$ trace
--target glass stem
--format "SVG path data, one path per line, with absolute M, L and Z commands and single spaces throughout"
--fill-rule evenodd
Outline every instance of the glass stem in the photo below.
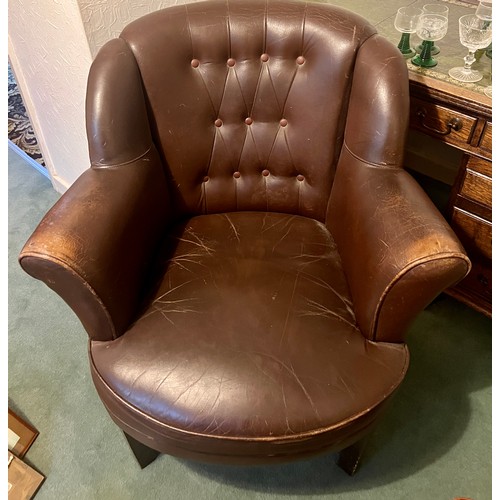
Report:
M 431 41 L 425 40 L 422 45 L 422 50 L 420 54 L 420 56 L 423 61 L 427 61 L 431 59 L 432 57 L 432 50 L 433 42 Z
M 469 49 L 468 55 L 464 57 L 464 62 L 465 62 L 464 66 L 464 70 L 468 72 L 472 71 L 471 70 L 471 67 L 472 65 L 476 60 L 474 56 L 475 52 Z
M 411 52 L 410 41 L 410 33 L 402 33 L 402 35 L 399 43 L 398 46 L 399 49 L 402 54 L 406 54 Z

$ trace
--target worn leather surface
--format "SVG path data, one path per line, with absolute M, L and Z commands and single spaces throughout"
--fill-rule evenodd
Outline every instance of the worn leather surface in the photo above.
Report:
M 344 150 L 338 165 L 327 224 L 337 243 L 352 294 L 357 322 L 366 337 L 375 340 L 398 342 L 404 341 L 406 331 L 416 316 L 443 290 L 461 280 L 470 269 L 470 262 L 452 230 L 428 197 L 412 177 L 400 168 L 372 165 L 355 158 L 348 150 Z M 355 205 L 350 202 L 354 199 L 358 200 Z
M 101 340 L 116 338 L 126 330 L 135 317 L 152 278 L 150 265 L 170 218 L 168 191 L 165 176 L 156 150 L 152 148 L 147 154 L 135 161 L 123 165 L 88 169 L 58 201 L 44 217 L 21 251 L 20 264 L 26 272 L 43 281 L 66 301 L 78 316 L 90 337 Z
M 288 460 L 349 446 L 372 428 L 404 376 L 409 358 L 403 337 L 411 321 L 437 294 L 466 275 L 471 264 L 454 234 L 419 186 L 402 168 L 408 121 L 408 82 L 406 64 L 398 50 L 357 15 L 330 5 L 284 0 L 213 0 L 168 8 L 135 21 L 99 52 L 89 73 L 86 111 L 91 166 L 47 214 L 20 253 L 22 268 L 60 294 L 77 314 L 90 336 L 91 372 L 99 394 L 114 421 L 134 438 L 160 451 L 197 459 L 243 463 Z
M 377 408 L 397 388 L 406 371 L 408 356 L 405 345 L 368 342 L 356 326 L 350 295 L 335 244 L 324 225 L 309 218 L 274 213 L 240 212 L 195 217 L 174 229 L 166 244 L 166 270 L 151 305 L 125 334 L 113 341 L 91 343 L 90 354 L 97 387 L 104 402 L 114 399 L 127 401 L 129 413 L 145 427 L 162 425 L 165 435 L 186 439 L 193 433 L 216 451 L 217 441 L 229 438 L 238 440 L 264 437 L 284 443 L 309 438 L 319 431 L 329 435 L 324 444 L 334 441 L 352 419 Z
M 402 168 L 408 127 L 408 89 L 407 68 L 398 50 L 379 35 L 375 35 L 365 42 L 357 54 L 346 124 L 344 143 L 336 170 L 335 180 L 327 211 L 326 223 L 338 245 L 352 294 L 355 313 L 360 328 L 368 339 L 395 342 L 402 342 L 409 326 L 416 316 L 443 290 L 457 283 L 469 272 L 471 264 L 462 246 L 445 220 L 414 179 Z
M 152 140 L 141 74 L 134 57 L 124 40 L 118 38 L 109 41 L 101 50 L 91 67 L 88 79 L 86 106 L 86 127 L 90 158 L 92 167 L 105 167 L 126 165 L 146 156 L 152 147 Z

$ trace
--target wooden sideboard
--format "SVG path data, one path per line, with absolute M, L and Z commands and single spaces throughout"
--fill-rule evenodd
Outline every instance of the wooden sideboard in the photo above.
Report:
M 416 72 L 410 71 L 410 89 L 411 101 L 410 128 L 462 152 L 452 181 L 446 206 L 443 211 L 445 216 L 464 246 L 473 264 L 470 274 L 461 283 L 445 292 L 490 317 L 492 312 L 492 116 L 491 99 L 476 91 L 466 88 Z

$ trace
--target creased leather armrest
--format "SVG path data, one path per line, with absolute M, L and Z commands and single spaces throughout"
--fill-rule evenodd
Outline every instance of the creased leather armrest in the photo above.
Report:
M 19 257 L 20 263 L 24 270 L 34 277 L 43 281 L 63 298 L 79 317 L 92 340 L 111 340 L 120 335 L 133 319 L 139 306 L 156 247 L 168 224 L 169 211 L 167 186 L 162 166 L 157 151 L 153 148 L 141 158 L 124 165 L 102 168 L 92 168 L 84 172 L 46 215 L 25 245 Z
M 332 193 L 327 224 L 338 246 L 353 298 L 355 312 L 360 328 L 367 338 L 378 341 L 400 342 L 404 340 L 404 334 L 411 322 L 440 292 L 461 280 L 470 271 L 470 262 L 457 238 L 445 220 L 422 189 L 405 170 L 395 167 L 386 167 L 369 164 L 356 157 L 344 145 Z
M 367 40 L 360 49 L 356 59 L 344 140 L 327 212 L 326 223 L 336 241 L 353 298 L 355 314 L 361 331 L 369 339 L 378 341 L 401 342 L 408 327 L 417 314 L 442 291 L 462 279 L 470 269 L 470 262 L 454 233 L 428 197 L 412 177 L 402 169 L 409 117 L 409 90 L 408 73 L 405 61 L 395 46 L 379 35 L 374 35 Z

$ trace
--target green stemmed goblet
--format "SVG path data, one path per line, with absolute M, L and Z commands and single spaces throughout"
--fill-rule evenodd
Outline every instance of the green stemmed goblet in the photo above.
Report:
M 398 48 L 403 55 L 407 58 L 414 56 L 416 52 L 410 45 L 410 37 L 411 33 L 415 33 L 419 19 L 423 12 L 421 8 L 411 7 L 402 7 L 398 9 L 394 22 L 394 25 L 397 30 L 402 33 L 398 46 Z
M 435 4 L 425 4 L 422 8 L 424 14 L 435 14 L 444 16 L 448 18 L 449 9 L 446 5 L 433 3 Z M 431 55 L 434 56 L 440 53 L 440 48 L 432 41 L 431 48 Z M 417 53 L 422 52 L 423 44 L 421 43 L 415 47 Z
M 437 61 L 432 56 L 432 48 L 433 42 L 440 40 L 446 35 L 448 28 L 448 19 L 446 16 L 435 14 L 427 14 L 425 13 L 420 16 L 416 31 L 417 36 L 423 41 L 421 53 L 413 57 L 410 61 L 415 65 L 427 68 L 433 67 L 437 65 Z

